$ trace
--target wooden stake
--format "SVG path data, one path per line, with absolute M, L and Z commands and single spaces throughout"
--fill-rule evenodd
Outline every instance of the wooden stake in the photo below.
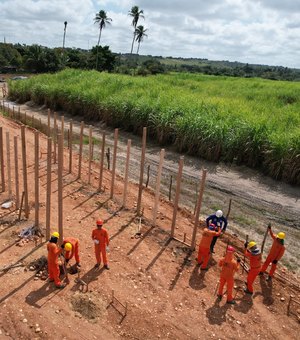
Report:
M 60 236 L 59 240 L 61 244 L 63 241 L 63 150 L 62 135 L 58 133 L 58 227 Z
M 47 161 L 47 187 L 46 206 L 46 238 L 47 240 L 50 239 L 50 223 L 51 203 L 51 163 L 52 141 L 51 137 L 48 137 L 47 142 L 47 155 L 48 153 Z
M 28 192 L 27 173 L 27 164 L 26 145 L 25 131 L 25 127 L 23 124 L 21 127 L 22 148 L 22 152 L 23 172 L 23 183 L 24 187 L 25 209 L 25 216 L 28 220 L 29 214 L 29 207 Z
M 19 210 L 18 219 L 20 221 L 22 209 L 23 207 L 23 205 L 25 194 L 24 190 L 22 193 L 21 202 Z
M 127 146 L 127 153 L 125 169 L 124 187 L 123 196 L 123 201 L 122 206 L 125 207 L 126 205 L 127 194 L 128 180 L 129 169 L 130 155 L 131 143 L 131 139 L 128 139 Z
M 204 169 L 202 171 L 202 176 L 201 185 L 200 189 L 197 203 L 197 207 L 195 217 L 194 229 L 193 232 L 191 246 L 191 250 L 195 250 L 196 240 L 197 229 L 199 224 L 199 220 L 200 212 L 202 201 L 204 190 L 206 177 L 207 171 L 208 170 Z
M 98 191 L 101 191 L 102 186 L 103 172 L 104 163 L 105 147 L 105 137 L 106 137 L 105 133 L 103 133 L 102 138 L 102 147 L 101 151 L 100 166 L 99 183 L 98 187 Z
M 242 266 L 242 273 L 244 273 L 245 269 L 245 254 L 244 252 L 244 256 L 243 260 L 244 266 Z M 246 235 L 246 244 L 248 244 L 249 235 Z
M 115 175 L 116 169 L 116 161 L 117 153 L 118 135 L 118 129 L 116 128 L 114 132 L 114 146 L 113 161 L 112 174 L 111 187 L 110 196 L 111 200 L 113 198 L 114 190 Z
M 61 135 L 63 143 L 64 146 L 64 116 L 61 116 L 61 134 L 62 136 Z
M 147 167 L 147 176 L 145 186 L 147 188 L 149 183 L 150 171 L 150 163 Z
M 270 222 L 265 232 L 261 248 L 261 254 L 263 254 L 265 244 L 269 229 L 270 226 L 271 228 L 271 224 Z
M 6 132 L 6 143 L 7 161 L 7 169 L 8 187 L 8 194 L 10 200 L 12 196 L 11 179 L 11 169 L 10 152 L 10 141 L 9 132 Z
M 39 226 L 39 131 L 35 131 L 34 138 L 35 136 L 35 226 Z
M 147 131 L 147 127 L 144 127 L 143 129 L 142 146 L 141 157 L 140 172 L 139 187 L 137 205 L 137 215 L 140 216 L 141 212 L 141 203 L 142 199 L 143 183 L 144 171 L 145 159 L 146 143 Z
M 156 225 L 156 221 L 158 208 L 160 193 L 160 187 L 162 170 L 165 152 L 165 149 L 161 149 L 160 156 L 160 160 L 158 170 L 156 183 L 155 200 L 153 211 L 153 219 L 152 224 L 155 225 Z
M 4 128 L 0 127 L 0 153 L 1 171 L 1 182 L 2 192 L 5 192 L 5 182 L 4 165 L 4 159 L 3 142 L 3 129 Z
M 92 131 L 93 133 L 92 129 L 92 125 L 89 125 L 89 155 L 88 172 L 88 184 L 90 184 L 91 180 L 91 173 L 92 157 Z
M 226 215 L 226 219 L 228 219 L 230 214 L 231 209 L 232 199 L 230 199 L 229 202 L 228 211 Z
M 169 191 L 169 201 L 171 201 L 172 197 L 172 180 L 173 178 L 171 174 L 170 178 Z
M 18 137 L 16 136 L 14 136 L 14 151 L 15 169 L 15 179 L 16 197 L 16 209 L 19 209 L 20 202 L 19 191 L 19 174 L 18 157 Z
M 72 171 L 72 153 L 73 149 L 72 148 L 73 132 L 73 122 L 71 118 L 70 122 L 69 133 L 69 173 L 73 172 Z
M 48 137 L 50 137 L 51 131 L 51 111 L 48 107 L 48 113 L 47 128 L 47 133 Z
M 176 221 L 178 207 L 179 199 L 180 195 L 181 183 L 183 168 L 184 160 L 184 156 L 181 156 L 179 160 L 179 167 L 177 176 L 176 189 L 175 197 L 174 201 L 173 216 L 171 228 L 171 235 L 172 239 L 174 237 L 174 233 Z
M 81 164 L 82 160 L 83 144 L 83 137 L 84 125 L 84 121 L 81 121 L 80 135 L 79 152 L 78 170 L 78 177 L 76 178 L 80 179 L 81 177 Z

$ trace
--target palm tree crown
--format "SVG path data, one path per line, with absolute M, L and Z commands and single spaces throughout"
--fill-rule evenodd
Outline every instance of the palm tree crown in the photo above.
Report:
M 134 43 L 136 35 L 136 29 L 139 19 L 140 18 L 144 18 L 143 11 L 144 10 L 140 10 L 138 6 L 133 6 L 129 12 L 128 15 L 132 17 L 132 26 L 134 27 L 133 42 L 132 40 L 131 54 L 132 54 Z
M 137 55 L 139 51 L 140 44 L 143 40 L 144 37 L 147 37 L 147 34 L 145 32 L 148 30 L 143 27 L 145 26 L 139 25 L 135 30 L 135 34 L 136 38 L 134 39 L 138 42 Z

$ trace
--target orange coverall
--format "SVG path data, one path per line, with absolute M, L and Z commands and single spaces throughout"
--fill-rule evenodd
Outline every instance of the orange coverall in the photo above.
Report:
M 200 240 L 198 255 L 197 260 L 199 265 L 202 263 L 201 269 L 206 269 L 209 260 L 210 250 L 210 245 L 212 240 L 214 236 L 218 236 L 222 233 L 220 229 L 218 232 L 210 230 L 207 228 L 205 228 L 202 235 L 201 242 Z
M 274 240 L 268 256 L 267 257 L 261 269 L 261 272 L 265 272 L 267 269 L 270 263 L 274 261 L 274 260 L 279 261 L 282 257 L 285 251 L 285 247 L 280 242 L 278 238 L 277 240 L 276 234 L 275 236 L 270 228 L 270 234 L 273 240 Z M 269 276 L 272 277 L 276 269 L 277 265 L 277 264 L 272 263 L 270 273 L 269 271 Z
M 245 249 L 245 256 L 249 258 L 250 260 L 250 269 L 247 278 L 247 288 L 252 294 L 253 292 L 253 283 L 255 279 L 259 273 L 261 268 L 261 254 L 260 252 L 256 254 L 251 253 L 248 249 Z
M 56 286 L 60 286 L 61 282 L 59 276 L 60 276 L 60 272 L 58 264 L 58 257 L 59 255 L 62 251 L 62 249 L 59 249 L 55 243 L 50 242 L 49 241 L 47 245 L 48 255 L 48 270 L 49 280 L 54 280 Z
M 106 246 L 110 245 L 109 244 L 109 240 L 108 233 L 106 229 L 102 227 L 101 229 L 94 229 L 92 232 L 92 239 L 94 240 L 98 240 L 99 242 L 99 244 L 95 244 L 95 254 L 97 262 L 97 264 L 101 265 L 101 254 L 104 264 L 105 265 L 109 264 L 107 263 Z
M 219 288 L 218 295 L 223 295 L 223 288 L 226 282 L 227 286 L 227 300 L 228 302 L 233 300 L 233 295 L 232 295 L 234 283 L 234 275 L 236 271 L 237 271 L 239 267 L 238 263 L 234 260 L 233 256 L 233 252 L 230 252 L 226 253 L 225 257 L 221 258 L 219 262 L 219 266 L 222 267 L 220 278 Z
M 80 263 L 79 254 L 79 243 L 78 239 L 71 237 L 69 237 L 64 239 L 63 244 L 70 243 L 72 246 L 72 250 L 70 251 L 66 251 L 65 254 L 65 259 L 72 259 L 75 254 L 75 257 L 76 263 Z

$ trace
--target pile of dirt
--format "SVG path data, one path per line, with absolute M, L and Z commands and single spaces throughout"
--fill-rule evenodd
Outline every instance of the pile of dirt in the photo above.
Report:
M 88 294 L 83 294 L 79 292 L 77 292 L 71 299 L 71 306 L 72 310 L 79 314 L 83 317 L 89 320 L 95 320 L 102 316 L 106 311 L 106 307 L 104 301 L 102 301 L 97 297 L 90 293 Z

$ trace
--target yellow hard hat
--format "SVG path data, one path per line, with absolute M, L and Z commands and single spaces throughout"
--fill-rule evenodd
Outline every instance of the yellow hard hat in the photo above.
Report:
M 284 232 L 280 232 L 275 236 L 280 239 L 285 239 L 285 233 Z
M 53 232 L 51 236 L 57 238 L 61 237 L 60 236 L 58 232 Z
M 72 244 L 68 242 L 66 243 L 65 244 L 64 249 L 68 252 L 72 250 Z
M 252 249 L 251 248 L 256 245 L 256 242 L 252 241 L 248 243 L 248 249 Z

